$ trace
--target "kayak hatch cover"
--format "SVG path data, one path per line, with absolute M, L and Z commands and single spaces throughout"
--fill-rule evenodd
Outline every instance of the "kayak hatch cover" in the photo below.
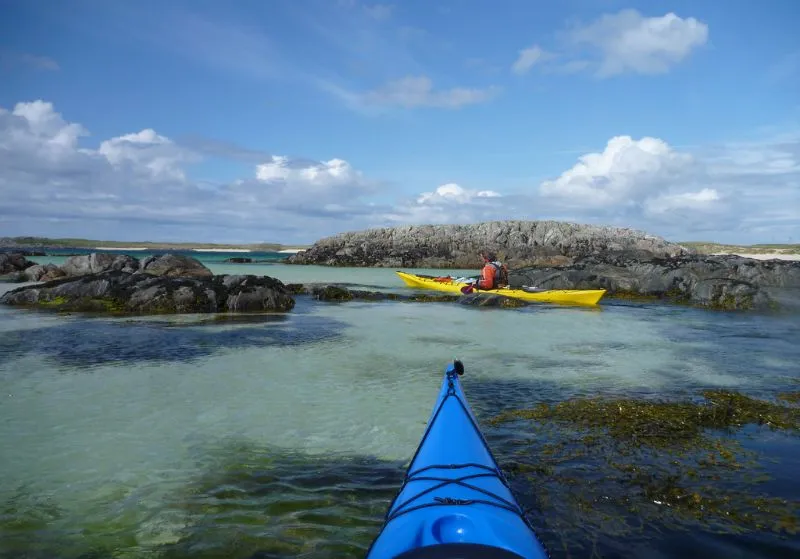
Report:
M 550 557 L 512 493 L 481 431 L 457 379 L 464 371 L 463 364 L 457 360 L 447 367 L 439 394 L 425 432 L 407 470 L 403 484 L 388 509 L 382 529 L 370 547 L 365 559 L 545 559 Z

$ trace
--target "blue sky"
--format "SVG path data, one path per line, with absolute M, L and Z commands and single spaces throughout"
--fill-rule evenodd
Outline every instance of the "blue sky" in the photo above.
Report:
M 800 41 L 795 30 L 800 17 L 800 3 L 774 0 L 755 4 L 741 0 L 680 2 L 562 1 L 558 2 L 447 0 L 441 2 L 336 0 L 113 2 L 82 0 L 59 2 L 0 0 L 0 235 L 74 236 L 128 240 L 268 241 L 307 242 L 339 231 L 411 223 L 465 223 L 491 219 L 555 219 L 632 227 L 677 240 L 703 239 L 733 242 L 800 242 Z

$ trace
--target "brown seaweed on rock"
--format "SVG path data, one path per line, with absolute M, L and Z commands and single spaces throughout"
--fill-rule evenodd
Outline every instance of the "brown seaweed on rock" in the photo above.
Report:
M 525 440 L 514 442 L 517 449 L 513 462 L 503 467 L 522 483 L 537 487 L 538 508 L 546 513 L 549 527 L 567 542 L 578 527 L 609 537 L 626 537 L 651 524 L 674 530 L 695 529 L 720 533 L 771 532 L 783 536 L 800 534 L 800 503 L 759 492 L 758 485 L 769 479 L 756 452 L 745 449 L 736 436 L 744 427 L 759 426 L 797 437 L 800 432 L 800 408 L 722 390 L 706 390 L 701 401 L 653 401 L 628 398 L 577 398 L 554 404 L 543 404 L 531 409 L 507 411 L 487 421 L 492 427 L 515 421 L 515 429 L 527 432 Z

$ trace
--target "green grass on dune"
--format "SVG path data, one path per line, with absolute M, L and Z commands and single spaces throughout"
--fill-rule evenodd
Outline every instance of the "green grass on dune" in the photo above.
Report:
M 116 241 L 108 241 L 73 238 L 53 238 L 25 236 L 23 237 L 9 237 L 0 239 L 0 246 L 5 245 L 37 247 L 44 246 L 66 248 L 95 248 L 99 247 L 112 248 L 143 247 L 149 249 L 181 249 L 185 250 L 197 248 L 236 249 L 247 249 L 255 251 L 275 251 L 287 249 L 302 249 L 308 247 L 300 245 L 286 245 L 278 243 L 235 244 L 200 243 L 190 242 Z
M 692 248 L 703 254 L 708 254 L 720 252 L 738 252 L 756 254 L 761 254 L 775 252 L 780 252 L 786 254 L 800 254 L 800 244 L 764 244 L 742 245 L 734 245 L 708 242 L 693 241 L 677 243 L 684 246 Z

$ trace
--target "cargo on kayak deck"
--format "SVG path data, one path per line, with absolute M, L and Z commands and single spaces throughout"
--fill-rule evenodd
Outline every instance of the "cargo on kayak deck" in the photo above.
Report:
M 489 293 L 530 302 L 543 302 L 563 304 L 595 306 L 606 293 L 606 289 L 578 290 L 555 290 L 526 287 L 522 289 L 515 289 L 507 287 L 488 290 L 474 289 L 473 293 Z M 454 293 L 461 293 L 463 288 L 470 284 L 462 278 L 453 278 L 428 276 L 400 271 L 395 271 L 403 281 L 409 287 Z
M 463 364 L 457 360 L 446 368 L 442 384 L 426 429 L 408 468 L 401 488 L 389 507 L 381 530 L 368 551 L 367 559 L 545 559 L 549 556 L 510 489 L 481 431 L 460 385 L 459 378 L 464 372 Z

